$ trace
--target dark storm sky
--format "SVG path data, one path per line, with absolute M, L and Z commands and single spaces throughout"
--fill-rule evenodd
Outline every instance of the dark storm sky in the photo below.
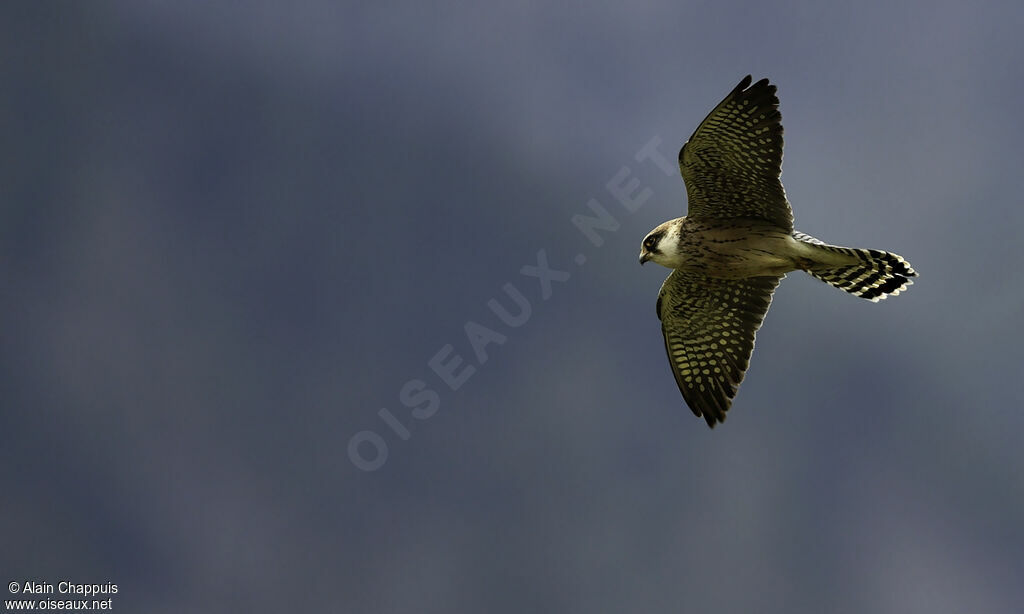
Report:
M 1024 13 L 1015 3 L 906 2 L 786 5 L 717 2 L 585 3 L 201 3 L 13 3 L 2 8 L 3 204 L 0 213 L 2 447 L 5 580 L 117 582 L 115 606 L 134 611 L 543 612 L 1015 612 L 1024 601 L 1024 437 L 1021 153 L 1024 47 L 1019 32 Z M 777 83 L 786 133 L 785 182 L 799 229 L 836 244 L 889 249 L 906 257 L 922 276 L 905 294 L 877 305 L 852 298 L 796 272 L 781 284 L 758 340 L 751 368 L 726 423 L 712 432 L 684 406 L 667 365 L 653 304 L 666 270 L 636 263 L 640 240 L 657 223 L 686 213 L 683 182 L 635 154 L 654 139 L 669 159 L 713 105 L 748 73 Z M 594 199 L 617 221 L 597 247 L 571 222 Z M 352 437 L 365 430 L 388 449 L 375 471 L 362 471 L 349 453 Z M 507 283 L 529 304 L 529 316 L 509 327 L 487 305 L 492 299 L 516 313 Z M 651 196 L 632 212 L 609 191 L 609 183 Z M 455 391 L 429 365 L 434 356 L 459 374 L 473 374 Z M 561 276 L 546 288 L 529 273 L 541 254 Z M 400 397 L 405 386 L 437 394 L 413 413 Z M 492 341 L 479 356 L 467 338 L 466 326 Z M 364 461 L 377 453 L 366 441 L 355 449 Z

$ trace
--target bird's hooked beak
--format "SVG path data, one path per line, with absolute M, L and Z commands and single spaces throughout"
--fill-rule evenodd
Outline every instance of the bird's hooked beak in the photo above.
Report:
M 639 256 L 639 263 L 642 265 L 651 259 L 651 253 L 645 249 L 642 249 Z

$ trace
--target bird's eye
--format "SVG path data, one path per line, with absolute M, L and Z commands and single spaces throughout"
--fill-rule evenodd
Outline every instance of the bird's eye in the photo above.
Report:
M 650 249 L 654 246 L 655 240 L 651 237 L 649 237 L 644 240 L 644 247 L 648 249 Z

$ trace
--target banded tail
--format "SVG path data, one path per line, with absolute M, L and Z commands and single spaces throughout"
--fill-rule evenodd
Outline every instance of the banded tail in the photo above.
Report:
M 880 250 L 839 247 L 830 245 L 803 233 L 794 231 L 793 236 L 797 241 L 816 246 L 816 251 L 823 250 L 833 256 L 819 253 L 819 258 L 811 257 L 812 264 L 804 270 L 814 277 L 846 292 L 874 302 L 896 295 L 914 282 L 910 278 L 917 275 L 913 268 L 901 256 Z

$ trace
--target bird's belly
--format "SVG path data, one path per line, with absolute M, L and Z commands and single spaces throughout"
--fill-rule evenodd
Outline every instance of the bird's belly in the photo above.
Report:
M 747 228 L 710 229 L 699 232 L 691 244 L 696 248 L 687 260 L 709 276 L 730 279 L 736 279 L 761 276 L 779 276 L 798 268 L 790 236 L 776 229 Z

